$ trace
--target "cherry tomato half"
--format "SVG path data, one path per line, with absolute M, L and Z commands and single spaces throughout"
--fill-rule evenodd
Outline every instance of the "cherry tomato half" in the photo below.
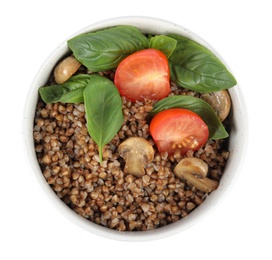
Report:
M 117 67 L 115 75 L 114 82 L 119 91 L 122 96 L 124 96 L 131 101 L 135 102 L 136 100 L 140 101 L 145 99 L 159 100 L 165 97 L 169 94 L 170 90 L 170 71 L 167 58 L 164 53 L 158 50 L 154 49 L 144 49 L 146 50 L 141 50 L 134 53 L 125 58 Z
M 207 126 L 200 116 L 190 110 L 178 108 L 174 108 L 172 109 L 164 110 L 155 115 L 150 124 L 150 132 L 158 148 L 159 152 L 168 152 L 169 155 L 173 154 L 176 150 L 180 150 L 181 154 L 185 154 L 189 150 L 198 150 L 207 140 L 209 135 L 209 131 Z

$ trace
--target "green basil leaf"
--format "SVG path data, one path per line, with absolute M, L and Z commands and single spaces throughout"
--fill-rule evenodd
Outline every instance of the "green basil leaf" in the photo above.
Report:
M 77 59 L 90 70 L 94 72 L 108 70 L 116 68 L 119 63 L 127 56 L 134 52 L 148 47 L 148 39 L 141 32 L 138 28 L 132 26 L 122 25 L 99 31 L 76 36 L 68 41 L 68 45 Z
M 118 91 L 113 82 L 103 76 L 92 74 L 90 80 L 83 93 L 84 97 L 85 109 L 87 121 L 87 126 L 89 134 L 99 147 L 100 161 L 102 163 L 102 153 L 104 145 L 111 141 L 116 134 L 119 130 L 122 125 L 124 120 L 122 110 L 122 101 Z
M 162 35 L 156 35 L 158 36 L 151 37 L 149 43 L 149 48 L 153 48 L 161 51 L 169 58 L 172 54 L 176 47 L 177 42 L 175 39 Z
M 177 84 L 183 87 L 199 92 L 213 92 L 217 91 L 235 86 L 237 83 L 234 77 L 228 70 L 224 64 L 210 51 L 204 47 L 193 41 L 184 37 L 170 33 L 169 37 L 177 40 L 177 44 L 176 48 L 170 58 L 169 62 L 171 73 L 171 79 Z
M 83 102 L 83 91 L 87 84 L 88 84 L 90 77 L 90 75 L 86 74 L 78 74 L 80 75 L 73 76 L 67 81 L 65 83 L 58 85 L 46 86 L 39 88 L 39 93 L 43 101 L 48 104 L 49 103 L 61 102 L 66 103 L 78 103 Z
M 207 125 L 209 130 L 209 139 L 218 139 L 227 138 L 228 134 L 224 127 L 211 107 L 208 103 L 201 99 L 189 96 L 183 95 L 178 95 L 176 96 L 171 96 L 163 99 L 157 102 L 154 106 L 152 111 L 150 111 L 151 115 L 155 115 L 161 111 L 172 108 L 182 108 L 190 110 L 194 112 L 200 116 Z

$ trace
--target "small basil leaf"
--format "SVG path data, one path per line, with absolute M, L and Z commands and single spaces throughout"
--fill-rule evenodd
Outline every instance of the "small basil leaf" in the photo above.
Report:
M 162 35 L 156 35 L 158 36 L 151 37 L 150 40 L 149 44 L 149 48 L 153 48 L 161 51 L 169 58 L 175 49 L 176 47 L 177 42 L 175 39 Z
M 172 108 L 182 108 L 190 110 L 197 114 L 201 117 L 208 127 L 209 131 L 209 139 L 218 139 L 227 138 L 228 134 L 220 121 L 209 104 L 202 100 L 201 99 L 189 96 L 177 95 L 179 96 L 171 96 L 163 99 L 157 102 L 154 106 L 152 111 L 150 111 L 151 115 L 154 115 L 161 111 Z
M 46 86 L 39 88 L 39 93 L 43 101 L 48 104 L 49 103 L 61 102 L 66 103 L 78 103 L 83 102 L 83 91 L 87 84 L 88 84 L 90 77 L 90 75 L 86 74 L 78 74 L 80 75 L 73 76 L 67 81 L 65 83 L 58 85 Z
M 199 92 L 213 92 L 232 87 L 237 84 L 236 80 L 223 63 L 210 51 L 204 47 L 191 40 L 181 36 L 173 34 L 168 35 L 177 40 L 177 44 L 176 48 L 170 58 L 169 62 L 171 73 L 171 78 L 174 82 L 183 87 Z
M 100 161 L 102 163 L 102 153 L 104 145 L 111 141 L 116 134 L 119 130 L 122 125 L 124 120 L 122 110 L 122 101 L 118 91 L 113 82 L 106 78 L 99 75 L 91 75 L 90 80 L 83 93 L 84 97 L 85 109 L 87 121 L 87 126 L 89 134 L 99 147 Z
M 132 26 L 122 25 L 121 26 L 111 27 L 111 28 L 76 36 L 68 41 L 68 45 L 77 59 L 90 70 L 94 72 L 113 69 L 127 56 L 134 52 L 148 47 L 148 39 L 141 32 L 138 28 Z

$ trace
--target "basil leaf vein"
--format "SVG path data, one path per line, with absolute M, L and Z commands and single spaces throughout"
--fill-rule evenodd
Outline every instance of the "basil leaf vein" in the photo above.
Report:
M 102 154 L 104 145 L 111 141 L 121 127 L 123 123 L 124 119 L 122 109 L 122 101 L 118 91 L 113 82 L 106 78 L 102 76 L 94 74 L 95 75 L 91 75 L 89 82 L 85 89 L 83 93 L 84 99 L 87 124 L 88 131 L 93 140 L 98 144 L 100 159 L 100 164 L 102 161 Z
M 194 112 L 200 116 L 207 125 L 209 130 L 209 139 L 219 139 L 226 138 L 229 136 L 226 130 L 209 104 L 203 100 L 195 97 L 179 95 L 180 96 L 171 96 L 163 99 L 157 102 L 150 113 L 151 115 L 155 115 L 161 111 L 172 108 L 182 108 L 190 110 Z

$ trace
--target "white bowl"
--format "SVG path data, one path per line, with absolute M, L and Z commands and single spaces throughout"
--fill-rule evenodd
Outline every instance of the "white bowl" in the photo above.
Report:
M 233 109 L 229 143 L 230 156 L 220 182 L 219 188 L 208 196 L 206 200 L 186 217 L 176 222 L 160 228 L 150 231 L 127 231 L 121 232 L 104 227 L 93 223 L 85 219 L 73 211 L 61 201 L 48 184 L 44 178 L 37 160 L 34 147 L 33 128 L 34 115 L 38 98 L 38 89 L 46 83 L 51 72 L 58 61 L 69 51 L 66 39 L 47 59 L 37 74 L 30 88 L 25 108 L 24 117 L 24 135 L 27 154 L 35 177 L 38 183 L 49 199 L 63 215 L 79 226 L 95 234 L 109 238 L 128 241 L 146 241 L 161 238 L 181 232 L 196 223 L 213 210 L 227 193 L 233 185 L 240 170 L 246 149 L 247 133 L 247 120 L 244 102 L 238 85 L 228 90 L 232 100 L 232 109 Z M 99 22 L 89 26 L 73 34 L 70 38 L 79 34 L 119 25 L 133 25 L 141 29 L 143 33 L 162 34 L 174 33 L 182 35 L 196 41 L 209 49 L 229 68 L 216 51 L 205 41 L 195 34 L 182 27 L 171 22 L 149 17 L 139 17 L 124 17 L 111 19 Z

